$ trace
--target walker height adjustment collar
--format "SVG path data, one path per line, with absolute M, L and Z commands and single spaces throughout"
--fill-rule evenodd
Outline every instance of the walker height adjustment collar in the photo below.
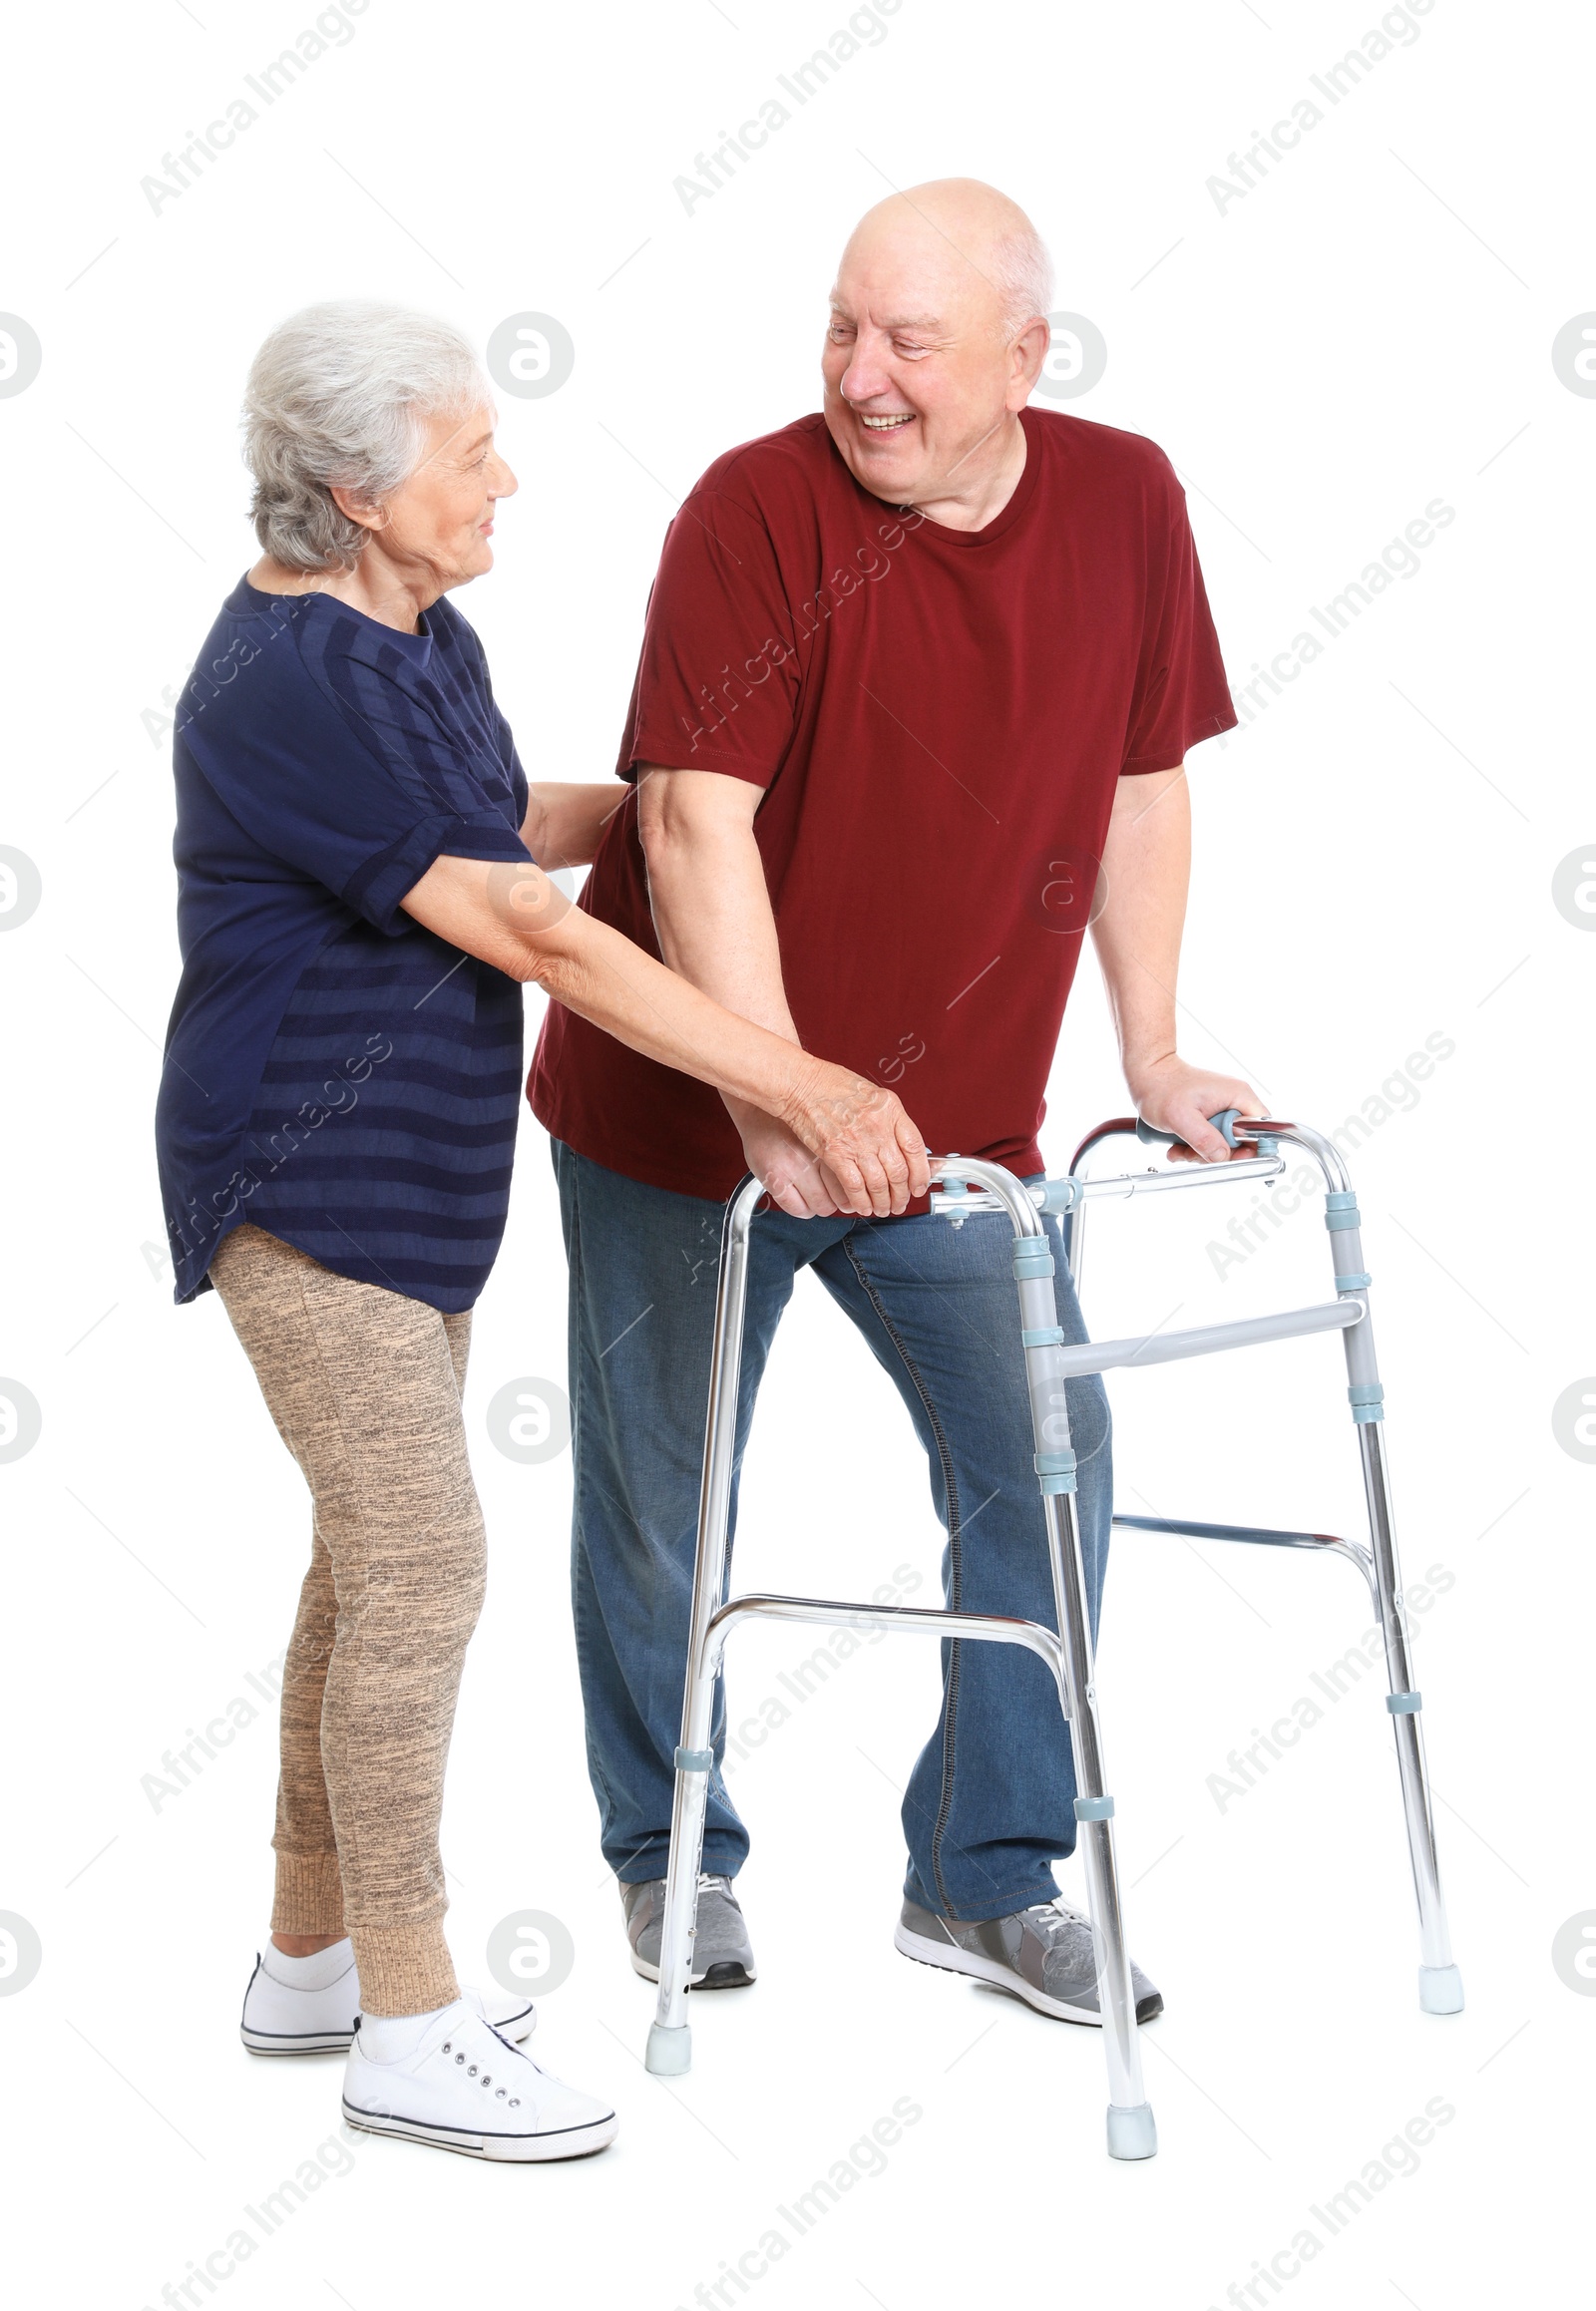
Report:
M 1071 1447 L 1033 1452 L 1033 1466 L 1038 1478 L 1040 1494 L 1051 1497 L 1076 1491 L 1076 1457 Z

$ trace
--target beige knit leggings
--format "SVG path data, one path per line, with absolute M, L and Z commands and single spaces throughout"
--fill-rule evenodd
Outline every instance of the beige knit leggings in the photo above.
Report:
M 342 1278 L 254 1225 L 241 1225 L 218 1246 L 209 1271 L 282 1438 L 308 1480 L 313 1508 L 312 1559 L 302 1587 L 282 1688 L 272 1931 L 295 1935 L 352 1935 L 363 2009 L 376 2016 L 417 2014 L 450 2003 L 459 1992 L 442 1925 L 447 1903 L 438 1839 L 445 1767 L 465 1650 L 480 1613 L 485 1581 L 485 1531 L 469 1465 L 461 1407 L 471 1321 L 391 1291 Z

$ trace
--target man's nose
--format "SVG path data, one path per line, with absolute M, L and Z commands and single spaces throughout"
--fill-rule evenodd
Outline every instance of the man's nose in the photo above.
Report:
M 856 348 L 841 381 L 841 391 L 845 400 L 852 404 L 862 403 L 886 393 L 891 387 L 884 363 L 872 349 L 860 343 Z

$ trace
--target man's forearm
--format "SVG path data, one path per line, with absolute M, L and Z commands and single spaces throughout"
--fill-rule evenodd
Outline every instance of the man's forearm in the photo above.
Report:
M 1126 1081 L 1140 1114 L 1157 1128 L 1177 1135 L 1173 1158 L 1193 1154 L 1208 1162 L 1224 1162 L 1246 1145 L 1229 1146 L 1208 1119 L 1229 1107 L 1251 1116 L 1265 1112 L 1248 1082 L 1183 1060 L 1176 1045 L 1176 982 L 1190 871 L 1190 798 L 1182 770 L 1120 778 L 1103 859 L 1108 888 L 1107 903 L 1093 933 L 1120 1043 Z
M 651 904 L 662 958 L 669 966 L 724 1006 L 795 1043 L 799 1040 L 785 996 L 778 940 L 761 859 L 749 819 L 671 806 L 649 809 L 642 818 Z
M 651 903 L 661 955 L 671 969 L 722 1005 L 791 1045 L 801 1047 L 784 991 L 778 937 L 754 825 L 763 790 L 729 775 L 641 765 L 637 823 L 648 870 Z M 778 1208 L 795 1217 L 825 1216 L 851 1208 L 846 1182 L 769 1106 L 722 1081 L 721 1096 L 742 1142 L 744 1157 Z
M 1176 1050 L 1175 992 L 1190 871 L 1190 800 L 1183 772 L 1176 770 L 1121 779 L 1102 860 L 1108 901 L 1092 932 L 1131 1088 L 1138 1073 Z

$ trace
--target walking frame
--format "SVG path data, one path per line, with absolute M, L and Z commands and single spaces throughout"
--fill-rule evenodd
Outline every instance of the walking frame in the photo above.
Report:
M 1050 1668 L 1069 1729 L 1109 2086 L 1106 2144 L 1111 2157 L 1136 2160 L 1156 2153 L 1155 2121 L 1144 2092 L 1114 1853 L 1114 1808 L 1103 1760 L 1064 1385 L 1065 1379 L 1326 1332 L 1342 1334 L 1368 1511 L 1370 1546 L 1325 1533 L 1117 1515 L 1118 1527 L 1338 1555 L 1357 1565 L 1368 1583 L 1383 1633 L 1392 1719 L 1420 1926 L 1419 2004 L 1427 2014 L 1454 2014 L 1464 2003 L 1442 1901 L 1420 1724 L 1421 1697 L 1411 1687 L 1385 1441 L 1383 1400 L 1369 1308 L 1358 1204 L 1338 1149 L 1313 1128 L 1226 1111 L 1213 1119 L 1229 1144 L 1257 1143 L 1253 1157 L 1093 1178 L 1081 1167 L 1101 1142 L 1131 1133 L 1147 1145 L 1175 1139 L 1131 1118 L 1110 1119 L 1085 1137 L 1066 1176 L 1028 1188 L 998 1164 L 951 1155 L 935 1160 L 931 1212 L 959 1228 L 973 1216 L 1006 1214 L 1013 1228 L 1012 1259 L 1057 1628 L 1016 1618 L 758 1593 L 730 1596 L 729 1522 L 750 1228 L 763 1188 L 751 1177 L 729 1199 L 722 1237 L 681 1736 L 677 1750 L 656 2015 L 647 2040 L 646 2067 L 659 2076 L 681 2075 L 691 2066 L 691 2036 L 685 2013 L 708 1786 L 714 1695 L 726 1640 L 735 1626 L 755 1618 L 854 1629 L 904 1630 L 1026 1647 Z M 1062 1217 L 1071 1278 L 1079 1286 L 1088 1202 L 1278 1178 L 1284 1171 L 1283 1143 L 1306 1150 L 1324 1175 L 1336 1299 L 1310 1307 L 1143 1337 L 1066 1345 L 1055 1317 L 1054 1263 L 1041 1212 Z

